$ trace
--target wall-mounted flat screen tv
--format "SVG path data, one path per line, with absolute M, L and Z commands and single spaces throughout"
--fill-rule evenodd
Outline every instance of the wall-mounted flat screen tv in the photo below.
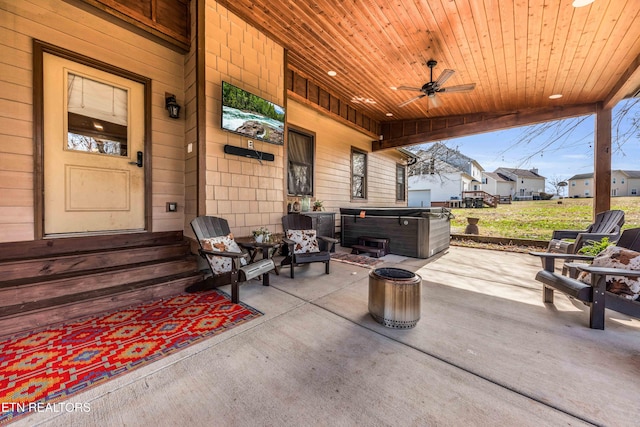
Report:
M 262 140 L 270 143 L 282 145 L 284 141 L 284 132 L 285 110 L 280 106 L 223 81 L 222 86 L 222 129 L 243 135 L 248 138 Z

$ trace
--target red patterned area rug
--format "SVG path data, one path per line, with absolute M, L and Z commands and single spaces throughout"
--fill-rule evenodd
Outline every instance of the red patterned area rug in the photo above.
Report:
M 359 266 L 367 268 L 372 268 L 379 264 L 383 262 L 383 260 L 363 255 L 350 254 L 342 252 L 336 252 L 331 254 L 331 259 L 337 261 L 345 263 Z
M 69 405 L 56 402 L 139 367 L 184 348 L 202 339 L 216 335 L 263 314 L 259 311 L 242 303 L 234 304 L 226 294 L 217 290 L 192 294 L 181 294 L 171 298 L 140 305 L 63 325 L 34 332 L 20 334 L 0 342 L 0 424 L 5 424 L 31 411 L 56 410 L 56 406 Z

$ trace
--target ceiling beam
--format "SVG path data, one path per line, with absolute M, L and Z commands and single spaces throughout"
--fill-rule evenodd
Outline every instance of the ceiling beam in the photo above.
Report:
M 592 114 L 596 113 L 596 104 L 585 104 L 572 106 L 525 110 L 495 114 L 475 114 L 463 116 L 443 117 L 435 119 L 425 119 L 409 121 L 386 122 L 381 124 L 382 132 L 382 140 L 372 141 L 372 151 L 378 151 L 447 139 L 466 136 L 516 127 L 535 124 L 553 120 Z
M 640 91 L 640 55 L 638 55 L 623 74 L 613 89 L 604 101 L 603 106 L 604 109 L 612 109 L 620 101 L 631 96 L 638 91 Z

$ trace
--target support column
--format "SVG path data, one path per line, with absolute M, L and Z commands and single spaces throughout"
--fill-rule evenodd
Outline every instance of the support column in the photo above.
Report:
M 598 103 L 596 110 L 594 135 L 595 139 L 594 144 L 594 197 L 593 214 L 594 218 L 597 213 L 610 210 L 611 202 L 611 138 L 612 110 L 608 108 L 603 108 L 602 103 Z

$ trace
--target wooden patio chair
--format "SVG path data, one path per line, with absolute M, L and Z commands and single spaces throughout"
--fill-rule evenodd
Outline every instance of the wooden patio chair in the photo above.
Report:
M 582 247 L 591 241 L 599 241 L 606 237 L 613 243 L 617 242 L 620 237 L 620 230 L 625 221 L 624 212 L 620 210 L 609 210 L 597 214 L 593 223 L 586 230 L 555 230 L 549 243 L 547 251 L 552 253 L 571 254 L 579 255 L 579 252 Z M 562 273 L 574 277 L 577 273 L 576 269 L 571 269 L 565 264 L 562 269 Z M 567 261 L 586 258 L 583 257 L 579 258 L 566 258 Z
M 282 217 L 282 222 L 284 231 L 283 246 L 285 258 L 281 262 L 281 266 L 290 265 L 290 277 L 294 279 L 294 266 L 299 265 L 321 262 L 325 264 L 325 273 L 330 274 L 330 261 L 331 257 L 330 253 L 334 248 L 338 240 L 332 237 L 324 236 L 316 236 L 316 230 L 313 229 L 312 218 L 306 215 L 300 214 L 289 214 Z
M 213 288 L 231 283 L 231 300 L 236 304 L 239 300 L 239 283 L 247 281 L 262 275 L 263 285 L 269 286 L 269 272 L 275 269 L 275 265 L 272 259 L 264 259 L 251 263 L 245 261 L 250 258 L 248 252 L 242 250 L 242 243 L 236 243 L 230 231 L 227 220 L 221 218 L 209 216 L 200 216 L 191 221 L 191 225 L 200 246 L 199 252 L 201 257 L 207 261 L 212 274 Z
M 563 276 L 567 274 L 573 278 L 577 277 L 577 271 L 575 261 L 579 261 L 588 264 L 594 259 L 594 256 L 581 254 L 569 253 L 545 252 L 530 252 L 530 254 L 541 258 L 543 270 L 554 271 L 555 267 L 555 261 L 560 260 L 565 261 L 562 271 Z M 622 233 L 615 246 L 640 252 L 640 226 L 639 228 L 626 229 Z
M 623 231 L 620 237 L 615 245 L 619 247 L 635 251 L 640 252 L 640 228 L 634 228 L 632 229 L 628 229 Z M 575 278 L 578 276 L 579 272 L 574 262 L 564 262 L 562 273 L 570 277 Z M 594 257 L 592 255 L 591 259 L 582 259 L 582 262 L 586 261 L 590 263 Z
M 598 241 L 607 236 L 611 242 L 616 242 L 620 235 L 621 228 L 624 224 L 625 220 L 624 212 L 620 210 L 608 210 L 597 214 L 593 223 L 586 230 L 555 230 L 552 235 L 548 248 L 548 252 L 553 252 L 573 254 L 578 253 L 579 249 L 589 241 Z
M 604 329 L 604 320 L 605 308 L 635 317 L 640 318 L 640 299 L 632 300 L 607 290 L 607 280 L 621 276 L 631 280 L 640 279 L 640 270 L 635 270 L 594 266 L 587 263 L 565 263 L 566 267 L 573 272 L 586 272 L 591 276 L 589 285 L 577 279 L 577 273 L 569 277 L 555 273 L 555 259 L 578 260 L 592 262 L 595 257 L 584 255 L 541 252 L 532 252 L 529 254 L 541 257 L 543 264 L 543 269 L 537 273 L 536 279 L 543 284 L 543 303 L 553 303 L 553 290 L 561 292 L 572 298 L 587 304 L 590 308 L 590 327 L 596 329 Z M 640 253 L 640 228 L 625 229 L 616 245 L 617 247 Z

